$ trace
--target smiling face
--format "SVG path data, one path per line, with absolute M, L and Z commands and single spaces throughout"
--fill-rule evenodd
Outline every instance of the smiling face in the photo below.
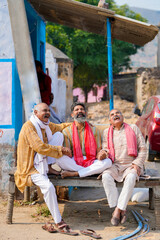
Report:
M 75 106 L 73 110 L 71 115 L 74 119 L 75 121 L 79 122 L 83 123 L 81 122 L 85 122 L 86 118 L 86 113 L 84 107 L 80 105 L 76 105 L 78 106 Z
M 43 103 L 39 103 L 41 104 L 37 104 L 35 108 L 34 113 L 42 122 L 48 122 L 50 115 L 50 110 L 47 104 Z
M 123 117 L 122 113 L 118 110 L 116 109 L 112 109 L 114 110 L 111 110 L 109 117 L 110 115 L 110 122 L 112 126 L 118 128 L 118 129 L 122 126 L 123 122 Z

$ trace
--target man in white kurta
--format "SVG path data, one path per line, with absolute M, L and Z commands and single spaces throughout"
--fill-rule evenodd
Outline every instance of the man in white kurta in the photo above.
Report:
M 146 148 L 144 139 L 138 127 L 133 124 L 129 126 L 133 131 L 135 133 L 136 145 L 137 156 L 132 156 L 128 155 L 128 151 L 127 140 L 130 136 L 126 136 L 125 124 L 123 121 L 123 117 L 120 111 L 114 108 L 110 113 L 110 122 L 113 127 L 113 136 L 114 156 L 114 160 L 112 166 L 108 169 L 103 172 L 102 179 L 103 184 L 110 208 L 115 208 L 111 220 L 112 225 L 117 226 L 121 221 L 122 225 L 126 219 L 126 211 L 127 205 L 132 193 L 133 189 L 135 185 L 136 181 L 143 172 L 143 165 L 146 158 Z M 109 135 L 108 134 L 109 129 L 105 129 L 103 135 L 103 150 L 101 151 L 106 151 L 107 156 L 110 155 L 110 151 L 108 148 Z M 118 183 L 124 181 L 123 187 L 119 196 L 116 186 L 115 179 Z

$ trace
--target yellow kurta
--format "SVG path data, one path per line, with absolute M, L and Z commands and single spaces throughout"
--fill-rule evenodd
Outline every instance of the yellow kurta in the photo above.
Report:
M 72 125 L 69 126 L 62 131 L 62 132 L 64 136 L 64 146 L 70 148 L 72 151 L 73 154 L 73 148 L 72 133 L 73 135 Z M 90 126 L 92 130 L 94 137 L 96 141 L 97 147 L 97 153 L 101 150 L 102 146 L 101 137 L 100 131 L 95 127 L 94 126 Z M 83 156 L 86 156 L 85 147 L 84 135 L 85 129 L 85 125 L 84 127 L 80 129 L 82 130 L 77 129 L 79 137 L 80 143 L 80 144 L 82 151 Z
M 44 142 L 41 141 L 40 137 L 39 137 L 35 128 L 31 121 L 27 121 L 23 126 L 19 135 L 18 145 L 17 152 L 17 170 L 15 173 L 15 182 L 19 190 L 23 193 L 25 186 L 29 186 L 33 185 L 32 181 L 31 180 L 31 174 L 38 173 L 36 169 L 34 167 L 34 159 L 35 153 L 37 153 L 48 156 L 56 158 L 58 158 L 62 157 L 62 147 L 60 146 L 53 146 L 48 144 L 46 133 L 44 129 L 41 129 L 43 137 Z M 60 131 L 60 132 L 66 127 L 70 125 L 70 123 L 55 124 L 50 122 L 49 126 L 53 134 L 58 131 Z

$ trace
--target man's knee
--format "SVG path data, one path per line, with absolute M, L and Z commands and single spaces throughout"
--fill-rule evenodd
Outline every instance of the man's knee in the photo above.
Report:
M 47 186 L 46 184 L 47 192 L 54 191 L 55 193 L 55 188 L 51 182 L 48 182 Z
M 108 173 L 103 173 L 102 176 L 102 183 L 106 184 L 107 183 L 108 185 L 109 182 L 113 182 L 114 180 L 110 174 Z
M 56 132 L 56 134 L 55 132 L 53 136 L 57 137 L 59 139 L 64 140 L 64 135 L 60 132 Z
M 131 184 L 135 184 L 136 180 L 136 174 L 132 173 L 129 173 L 126 177 L 125 181 L 127 181 L 127 183 L 133 185 Z
M 60 145 L 62 145 L 64 140 L 64 136 L 61 132 L 57 132 L 53 134 L 52 137 L 52 138 L 49 142 L 49 144 L 57 146 Z
M 112 165 L 112 160 L 108 158 L 101 161 L 105 163 L 103 164 L 108 168 L 110 168 Z

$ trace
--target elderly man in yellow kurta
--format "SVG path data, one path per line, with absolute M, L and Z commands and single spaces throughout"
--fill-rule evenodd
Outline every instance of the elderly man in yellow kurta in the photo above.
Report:
M 53 185 L 50 181 L 47 175 L 49 169 L 53 173 L 59 174 L 58 172 L 54 172 L 50 166 L 48 170 L 48 161 L 47 156 L 55 158 L 60 158 L 64 155 L 71 156 L 71 152 L 69 148 L 62 147 L 63 140 L 61 131 L 71 123 L 56 124 L 49 122 L 50 112 L 48 105 L 44 103 L 41 103 L 35 106 L 33 115 L 31 116 L 30 120 L 25 123 L 24 124 L 19 135 L 18 147 L 17 152 L 17 170 L 15 174 L 15 182 L 19 190 L 23 193 L 25 186 L 30 186 L 33 184 L 39 186 L 44 196 L 44 199 L 49 209 L 57 227 L 57 230 L 51 225 L 45 224 L 47 225 L 42 226 L 43 229 L 50 232 L 55 232 L 58 230 L 61 233 L 65 233 L 71 235 L 77 235 L 77 233 L 73 232 L 69 226 L 64 222 L 59 211 L 56 193 Z
M 111 125 L 109 128 L 104 130 L 103 139 L 103 152 L 106 151 L 106 155 L 112 159 L 113 163 L 110 169 L 105 170 L 102 176 L 102 180 L 104 188 L 108 201 L 110 207 L 115 209 L 112 215 L 111 221 L 112 225 L 117 226 L 121 222 L 122 225 L 126 219 L 126 208 L 136 182 L 136 181 L 143 172 L 143 165 L 146 158 L 146 153 L 147 153 L 144 139 L 138 127 L 134 124 L 129 125 L 123 122 L 123 116 L 121 112 L 117 109 L 113 109 L 110 113 L 110 121 Z M 123 187 L 119 196 L 116 186 L 115 179 L 118 183 L 124 181 Z

